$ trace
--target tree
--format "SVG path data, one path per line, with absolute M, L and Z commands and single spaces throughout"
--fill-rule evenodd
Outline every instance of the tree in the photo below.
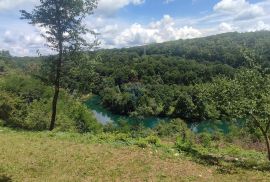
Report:
M 247 68 L 241 69 L 233 80 L 221 79 L 216 79 L 210 84 L 208 88 L 212 90 L 211 97 L 216 105 L 216 110 L 218 110 L 220 114 L 220 118 L 224 117 L 224 119 L 238 119 L 245 120 L 250 131 L 259 130 L 264 138 L 267 149 L 268 159 L 270 162 L 270 143 L 269 139 L 270 131 L 270 75 L 266 73 L 264 69 L 254 67 L 252 68 Z
M 88 30 L 83 23 L 83 19 L 88 15 L 92 14 L 94 9 L 97 7 L 97 0 L 40 0 L 41 5 L 35 7 L 35 9 L 31 13 L 21 10 L 21 19 L 29 20 L 29 24 L 33 24 L 45 29 L 46 32 L 40 35 L 45 38 L 49 47 L 53 50 L 58 51 L 58 57 L 54 65 L 55 71 L 54 90 L 54 95 L 52 103 L 52 114 L 51 119 L 50 130 L 54 129 L 56 117 L 58 96 L 59 96 L 61 74 L 63 61 L 64 61 L 64 56 L 71 52 L 77 52 L 82 49 L 94 45 L 98 42 L 94 41 L 92 44 L 88 44 L 86 40 L 82 36 L 83 34 L 90 33 L 96 35 L 93 31 Z
M 240 86 L 238 97 L 234 100 L 233 104 L 233 108 L 234 114 L 240 118 L 244 118 L 249 122 L 250 126 L 259 129 L 264 138 L 267 149 L 268 157 L 269 162 L 270 160 L 270 143 L 269 139 L 270 129 L 270 75 L 266 74 L 261 70 L 245 70 L 237 77 L 236 84 Z

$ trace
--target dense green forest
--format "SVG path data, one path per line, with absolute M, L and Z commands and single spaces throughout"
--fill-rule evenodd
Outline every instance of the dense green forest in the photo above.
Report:
M 242 69 L 251 67 L 251 64 L 258 64 L 266 71 L 269 66 L 269 52 L 270 32 L 262 31 L 263 32 L 243 33 L 229 33 L 203 38 L 188 40 L 181 40 L 158 44 L 148 45 L 144 47 L 139 47 L 124 49 L 102 50 L 70 56 L 76 62 L 66 60 L 62 85 L 72 93 L 88 94 L 91 92 L 101 96 L 103 105 L 115 113 L 139 117 L 154 116 L 171 117 L 175 118 L 179 117 L 191 121 L 200 121 L 212 118 L 213 115 L 218 118 L 217 114 L 212 112 L 216 112 L 218 105 L 212 104 L 208 106 L 205 100 L 199 100 L 205 98 L 210 99 L 207 89 L 208 84 L 219 78 L 227 80 L 233 79 Z M 53 78 L 51 75 L 53 66 L 51 62 L 54 58 L 53 57 L 45 59 L 39 69 L 35 70 L 33 64 L 28 64 L 28 71 L 32 69 L 32 74 L 42 79 L 48 84 L 52 83 Z M 207 109 L 211 106 L 211 111 Z

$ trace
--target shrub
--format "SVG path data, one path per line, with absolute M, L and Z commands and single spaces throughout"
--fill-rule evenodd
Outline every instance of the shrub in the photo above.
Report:
M 2 91 L 0 93 L 0 119 L 3 120 L 4 124 L 4 125 L 16 127 L 20 127 L 21 126 L 21 122 L 20 118 L 24 118 L 25 114 L 26 107 L 23 104 L 22 100 L 18 97 L 9 93 Z
M 190 141 L 186 141 L 186 142 L 181 139 L 182 138 L 177 138 L 175 145 L 176 147 L 179 151 L 192 152 L 194 151 L 193 147 L 193 143 Z
M 199 140 L 200 142 L 203 146 L 204 147 L 211 147 L 212 139 L 211 134 L 207 133 L 203 132 L 205 133 L 201 133 L 199 136 Z
M 183 120 L 179 119 L 174 119 L 169 122 L 165 122 L 165 121 L 159 123 L 154 129 L 156 131 L 157 135 L 162 137 L 175 136 L 180 136 L 184 139 L 190 137 L 187 135 L 191 135 L 191 131 L 190 130 L 187 126 L 187 125 Z
M 63 114 L 67 116 L 73 124 L 78 132 L 82 133 L 91 132 L 101 132 L 102 128 L 102 125 L 96 121 L 91 112 L 91 111 L 88 110 L 86 106 L 85 106 L 81 103 L 80 102 L 68 97 L 69 96 L 63 94 L 59 103 L 58 112 Z
M 116 126 L 117 125 L 116 127 L 117 131 L 124 133 L 128 133 L 132 130 L 131 127 L 131 125 L 126 121 L 121 119 L 117 122 Z
M 74 121 L 64 113 L 62 112 L 57 114 L 57 119 L 56 119 L 57 121 L 55 130 L 58 131 L 76 132 L 77 132 L 77 131 Z
M 135 145 L 139 146 L 141 148 L 146 148 L 148 146 L 148 142 L 144 139 L 143 138 L 139 138 L 135 143 Z
M 128 142 L 130 138 L 131 137 L 127 134 L 123 133 L 118 133 L 117 135 L 116 133 L 115 139 L 116 141 L 120 141 L 123 142 L 128 143 Z
M 157 136 L 152 135 L 150 136 L 149 136 L 145 138 L 146 142 L 152 145 L 159 146 L 161 145 L 161 141 L 160 140 Z
M 12 115 L 16 109 L 16 103 L 15 99 L 14 99 L 8 94 L 4 92 L 1 92 L 0 95 L 0 119 L 4 120 L 5 121 L 11 120 L 10 119 Z
M 50 115 L 49 106 L 46 100 L 43 100 L 39 101 L 35 101 L 30 105 L 28 106 L 26 119 L 22 121 L 23 128 L 31 130 L 35 130 L 40 131 L 45 130 L 49 127 L 50 119 Z
M 27 103 L 30 103 L 34 101 L 34 100 L 38 100 L 42 98 L 50 98 L 51 94 L 51 90 L 50 88 L 45 86 L 42 82 L 29 76 L 27 76 L 20 74 L 19 75 L 15 74 L 11 74 L 11 75 L 6 76 L 2 85 L 2 89 L 8 92 L 18 96 L 22 99 Z

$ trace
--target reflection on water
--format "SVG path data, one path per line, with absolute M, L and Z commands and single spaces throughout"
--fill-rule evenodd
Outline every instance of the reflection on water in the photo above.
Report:
M 101 123 L 105 125 L 106 124 L 114 122 L 113 121 L 108 115 L 104 114 L 101 112 L 95 111 L 97 110 L 92 110 L 93 113 L 96 119 Z
M 152 117 L 143 119 L 133 118 L 126 116 L 114 114 L 108 110 L 103 107 L 100 103 L 101 99 L 97 96 L 93 96 L 91 99 L 86 102 L 87 107 L 91 109 L 96 119 L 101 123 L 105 125 L 106 124 L 116 122 L 116 123 L 122 120 L 124 120 L 131 124 L 134 124 L 143 123 L 144 126 L 149 127 L 151 128 L 155 126 L 162 120 L 168 121 L 170 119 L 166 118 Z M 189 123 L 188 125 L 191 130 L 196 133 L 207 132 L 212 132 L 219 131 L 224 133 L 228 133 L 230 130 L 231 126 L 228 122 L 222 121 L 205 121 L 203 122 L 197 122 Z
M 122 120 L 126 121 L 131 124 L 135 124 L 142 123 L 144 126 L 152 128 L 153 127 L 162 120 L 168 120 L 167 118 L 151 117 L 141 119 L 132 117 L 115 114 L 114 114 L 105 108 L 100 104 L 101 101 L 99 97 L 97 96 L 93 96 L 91 99 L 86 102 L 87 107 L 91 109 L 95 117 L 100 123 L 105 124 L 116 122 L 116 123 Z

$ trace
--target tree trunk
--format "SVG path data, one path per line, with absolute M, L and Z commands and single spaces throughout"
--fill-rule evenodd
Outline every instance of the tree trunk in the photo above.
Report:
M 266 143 L 267 149 L 268 159 L 270 162 L 270 143 L 269 138 L 267 134 L 268 133 L 264 133 L 264 135 Z
M 59 93 L 60 87 L 61 68 L 62 62 L 63 52 L 62 43 L 60 43 L 59 48 L 59 57 L 57 61 L 56 75 L 55 77 L 54 94 L 53 100 L 52 103 L 52 110 L 51 121 L 49 130 L 52 131 L 54 129 L 56 120 L 57 109 L 57 105 Z

